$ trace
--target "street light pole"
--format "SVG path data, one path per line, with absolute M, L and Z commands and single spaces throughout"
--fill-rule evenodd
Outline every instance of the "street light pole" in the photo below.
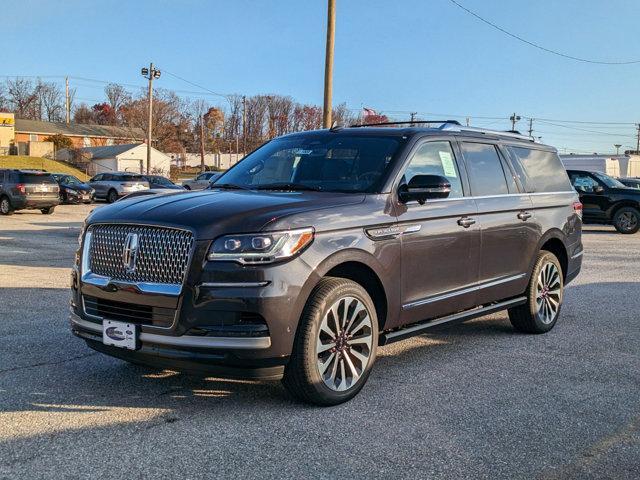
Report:
M 614 146 L 616 149 L 616 156 L 620 155 L 619 154 L 619 148 L 623 145 L 619 144 L 614 144 Z
M 152 123 L 153 83 L 154 78 L 160 78 L 161 73 L 159 70 L 155 69 L 153 63 L 150 63 L 150 68 L 143 67 L 141 70 L 141 74 L 148 79 L 148 121 L 147 144 L 147 155 L 146 172 L 148 175 L 151 171 L 151 153 L 152 131 Z
M 323 124 L 324 129 L 332 127 L 332 91 L 333 69 L 334 48 L 335 40 L 335 18 L 336 14 L 335 3 L 336 0 L 328 0 L 327 29 L 325 66 L 324 89 Z

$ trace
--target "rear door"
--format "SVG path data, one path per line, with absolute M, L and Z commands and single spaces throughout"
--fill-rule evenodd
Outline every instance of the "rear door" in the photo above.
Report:
M 402 203 L 396 200 L 396 208 L 401 242 L 402 258 L 402 309 L 400 321 L 405 324 L 448 314 L 475 306 L 476 302 L 476 290 L 480 245 L 479 223 L 473 223 L 476 216 L 476 204 L 469 194 L 463 167 L 453 137 L 441 138 L 430 137 L 418 142 L 409 155 L 408 160 L 394 190 L 414 176 L 430 174 L 445 176 L 453 187 L 447 199 L 428 200 L 422 205 L 416 202 Z
M 468 173 L 471 192 L 477 204 L 481 236 L 481 252 L 478 276 L 478 303 L 482 304 L 514 296 L 523 292 L 527 282 L 527 274 L 537 235 L 530 219 L 532 215 L 532 203 L 529 194 L 520 190 L 514 173 L 500 151 L 496 142 L 461 139 L 460 144 Z

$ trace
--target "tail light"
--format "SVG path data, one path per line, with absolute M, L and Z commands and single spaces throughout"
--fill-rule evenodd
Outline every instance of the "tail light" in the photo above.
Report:
M 583 206 L 581 202 L 574 202 L 573 205 L 574 212 L 581 218 L 582 218 L 583 210 Z
M 16 190 L 19 190 L 17 191 L 23 194 L 26 194 L 26 189 L 25 184 L 19 183 L 20 184 L 16 184 Z

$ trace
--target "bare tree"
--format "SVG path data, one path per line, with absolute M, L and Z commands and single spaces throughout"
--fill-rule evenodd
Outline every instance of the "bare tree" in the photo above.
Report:
M 122 85 L 111 83 L 104 88 L 105 95 L 112 110 L 114 112 L 113 119 L 114 124 L 120 124 L 122 120 L 122 114 L 121 110 L 123 105 L 131 101 L 131 95 Z
M 41 119 L 40 112 L 40 107 L 36 90 L 33 84 L 30 80 L 22 78 L 17 78 L 13 80 L 7 80 L 7 91 L 9 108 L 15 113 L 16 117 L 37 120 Z
M 63 100 L 64 96 L 59 86 L 53 83 L 38 81 L 35 88 L 36 95 L 37 93 L 40 110 L 40 115 L 43 120 L 54 122 L 63 121 L 64 104 Z

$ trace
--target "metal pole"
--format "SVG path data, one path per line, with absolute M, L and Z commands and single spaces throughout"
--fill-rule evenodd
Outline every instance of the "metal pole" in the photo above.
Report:
M 529 136 L 532 137 L 533 131 L 533 120 L 534 119 L 530 118 L 529 123 Z
M 154 67 L 152 62 L 149 69 L 148 102 L 148 123 L 147 146 L 147 158 L 146 173 L 150 175 L 151 169 L 151 153 L 152 131 L 152 116 L 153 90 Z
M 246 155 L 247 149 L 246 123 L 246 96 L 243 95 L 242 100 L 243 104 L 242 123 L 243 146 L 243 156 Z
M 335 38 L 335 17 L 336 13 L 335 4 L 335 0 L 328 0 L 327 30 L 326 45 L 324 88 L 323 128 L 330 128 L 332 125 L 332 91 L 333 69 L 334 50 Z
M 66 124 L 69 125 L 70 121 L 70 107 L 69 86 L 69 81 L 68 77 L 65 77 L 65 116 Z
M 640 155 L 640 123 L 638 124 L 637 125 L 638 130 L 637 137 L 637 143 L 636 154 L 639 155 Z

